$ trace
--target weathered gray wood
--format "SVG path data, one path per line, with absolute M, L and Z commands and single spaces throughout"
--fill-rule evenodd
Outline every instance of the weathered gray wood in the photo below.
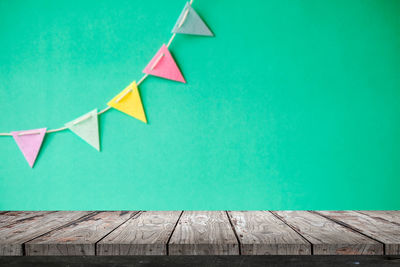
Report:
M 133 216 L 137 212 L 127 211 L 112 211 L 108 212 L 101 212 L 93 216 L 83 218 L 67 226 L 48 233 L 25 244 L 25 251 L 27 256 L 46 255 L 63 255 L 67 256 L 72 255 L 76 256 L 83 255 L 95 255 L 95 243 Z
M 55 229 L 89 214 L 91 212 L 79 211 L 75 212 L 67 211 L 58 211 L 60 212 L 49 213 L 24 219 L 24 220 L 0 227 L 0 256 L 7 255 L 13 255 L 17 256 L 23 254 L 22 244 L 32 239 Z
M 238 242 L 233 231 L 229 221 L 227 215 L 224 211 L 184 211 L 172 235 L 168 246 L 170 255 L 235 255 L 239 254 Z
M 311 245 L 295 231 L 273 215 L 267 211 L 231 211 L 227 213 L 230 216 L 232 224 L 238 236 L 242 255 L 307 255 L 311 254 Z
M 377 211 L 356 211 L 358 212 L 369 216 L 378 219 L 383 219 L 396 224 L 400 225 L 400 212 L 399 210 L 393 211 L 395 210 L 388 211 L 384 211 L 381 210 Z
M 273 213 L 276 215 L 302 235 L 305 238 L 313 244 L 313 254 L 318 255 L 383 255 L 383 245 L 352 230 L 316 214 L 305 211 L 274 211 Z
M 170 255 L 205 255 L 238 254 L 239 246 L 225 211 L 214 211 L 184 212 L 174 231 L 173 229 L 181 212 L 145 212 L 139 216 L 132 217 L 136 212 L 122 214 L 118 212 L 72 212 L 68 211 L 54 212 L 8 211 L 0 214 L 0 255 L 22 255 L 23 251 L 22 247 L 25 243 L 26 255 L 94 255 L 96 246 L 98 255 L 165 255 L 168 250 Z M 273 212 L 280 220 L 267 211 L 249 212 L 235 212 L 228 213 L 240 241 L 242 254 L 307 254 L 309 250 L 308 244 L 300 236 L 312 243 L 314 254 L 382 254 L 385 246 L 385 254 L 400 255 L 400 211 L 334 211 L 306 212 L 302 211 L 282 212 Z M 281 221 L 290 225 L 291 229 Z M 304 243 L 298 242 L 299 237 Z M 307 246 L 301 248 L 295 246 Z
M 97 243 L 97 255 L 167 255 L 166 245 L 179 218 L 181 211 L 149 211 L 141 213 L 139 216 L 131 219 L 102 240 Z
M 17 222 L 19 222 L 31 217 L 42 216 L 40 215 L 51 213 L 51 211 L 11 211 L 0 215 L 0 227 Z
M 373 218 L 369 216 L 356 212 L 352 211 L 319 211 L 319 213 L 341 223 L 377 240 L 385 244 L 385 254 L 390 255 L 400 255 L 400 229 L 399 225 L 395 224 L 379 218 Z

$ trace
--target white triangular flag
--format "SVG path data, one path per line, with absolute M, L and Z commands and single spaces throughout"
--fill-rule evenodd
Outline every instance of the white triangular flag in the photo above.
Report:
M 69 128 L 69 129 L 99 151 L 100 151 L 99 137 L 98 122 L 98 118 L 97 109 L 94 110 L 64 125 Z

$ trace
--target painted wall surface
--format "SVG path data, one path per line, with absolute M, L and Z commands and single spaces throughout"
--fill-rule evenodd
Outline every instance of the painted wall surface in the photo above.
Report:
M 98 152 L 69 131 L 47 135 L 35 166 L 31 169 L 11 137 L 0 137 L 0 210 L 92 209 L 143 209 L 147 210 L 180 209 L 400 209 L 400 1 L 394 0 L 273 0 L 261 1 L 195 0 L 193 6 L 207 22 L 217 37 L 178 36 L 170 48 L 186 79 L 187 85 L 150 76 L 140 87 L 143 104 L 147 114 L 148 126 L 114 109 L 99 117 L 102 152 Z M 134 80 L 140 79 L 142 70 L 164 42 L 168 41 L 171 30 L 186 1 L 90 0 L 1 0 L 0 8 L 0 132 L 48 127 L 56 128 L 96 108 L 103 109 L 107 102 Z

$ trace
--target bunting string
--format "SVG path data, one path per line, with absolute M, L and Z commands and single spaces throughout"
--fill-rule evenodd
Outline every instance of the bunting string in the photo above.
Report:
M 48 130 L 45 128 L 5 133 L 0 133 L 0 136 L 12 136 L 31 167 L 33 166 L 40 149 L 45 134 L 59 132 L 69 129 L 89 144 L 99 151 L 100 151 L 98 128 L 98 116 L 106 112 L 112 108 L 114 108 L 146 123 L 147 121 L 139 93 L 138 86 L 144 82 L 146 78 L 150 75 L 185 83 L 186 82 L 168 49 L 175 38 L 177 34 L 187 34 L 203 36 L 214 36 L 202 19 L 192 7 L 193 0 L 186 3 L 172 31 L 172 35 L 166 45 L 163 45 L 143 71 L 144 74 L 138 82 L 133 82 L 110 101 L 107 103 L 107 107 L 99 111 L 95 109 L 88 113 L 83 115 L 59 128 Z

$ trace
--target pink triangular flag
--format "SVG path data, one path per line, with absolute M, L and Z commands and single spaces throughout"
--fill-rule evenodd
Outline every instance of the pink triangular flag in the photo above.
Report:
M 11 132 L 12 135 L 18 146 L 22 152 L 31 168 L 33 167 L 35 161 L 39 151 L 44 138 L 46 132 L 46 128 L 42 128 L 40 129 L 31 130 L 25 131 L 19 131 Z
M 167 46 L 164 44 L 157 53 L 143 71 L 145 73 L 156 76 L 177 81 L 181 82 L 186 83 L 181 73 L 172 56 L 168 50 Z

